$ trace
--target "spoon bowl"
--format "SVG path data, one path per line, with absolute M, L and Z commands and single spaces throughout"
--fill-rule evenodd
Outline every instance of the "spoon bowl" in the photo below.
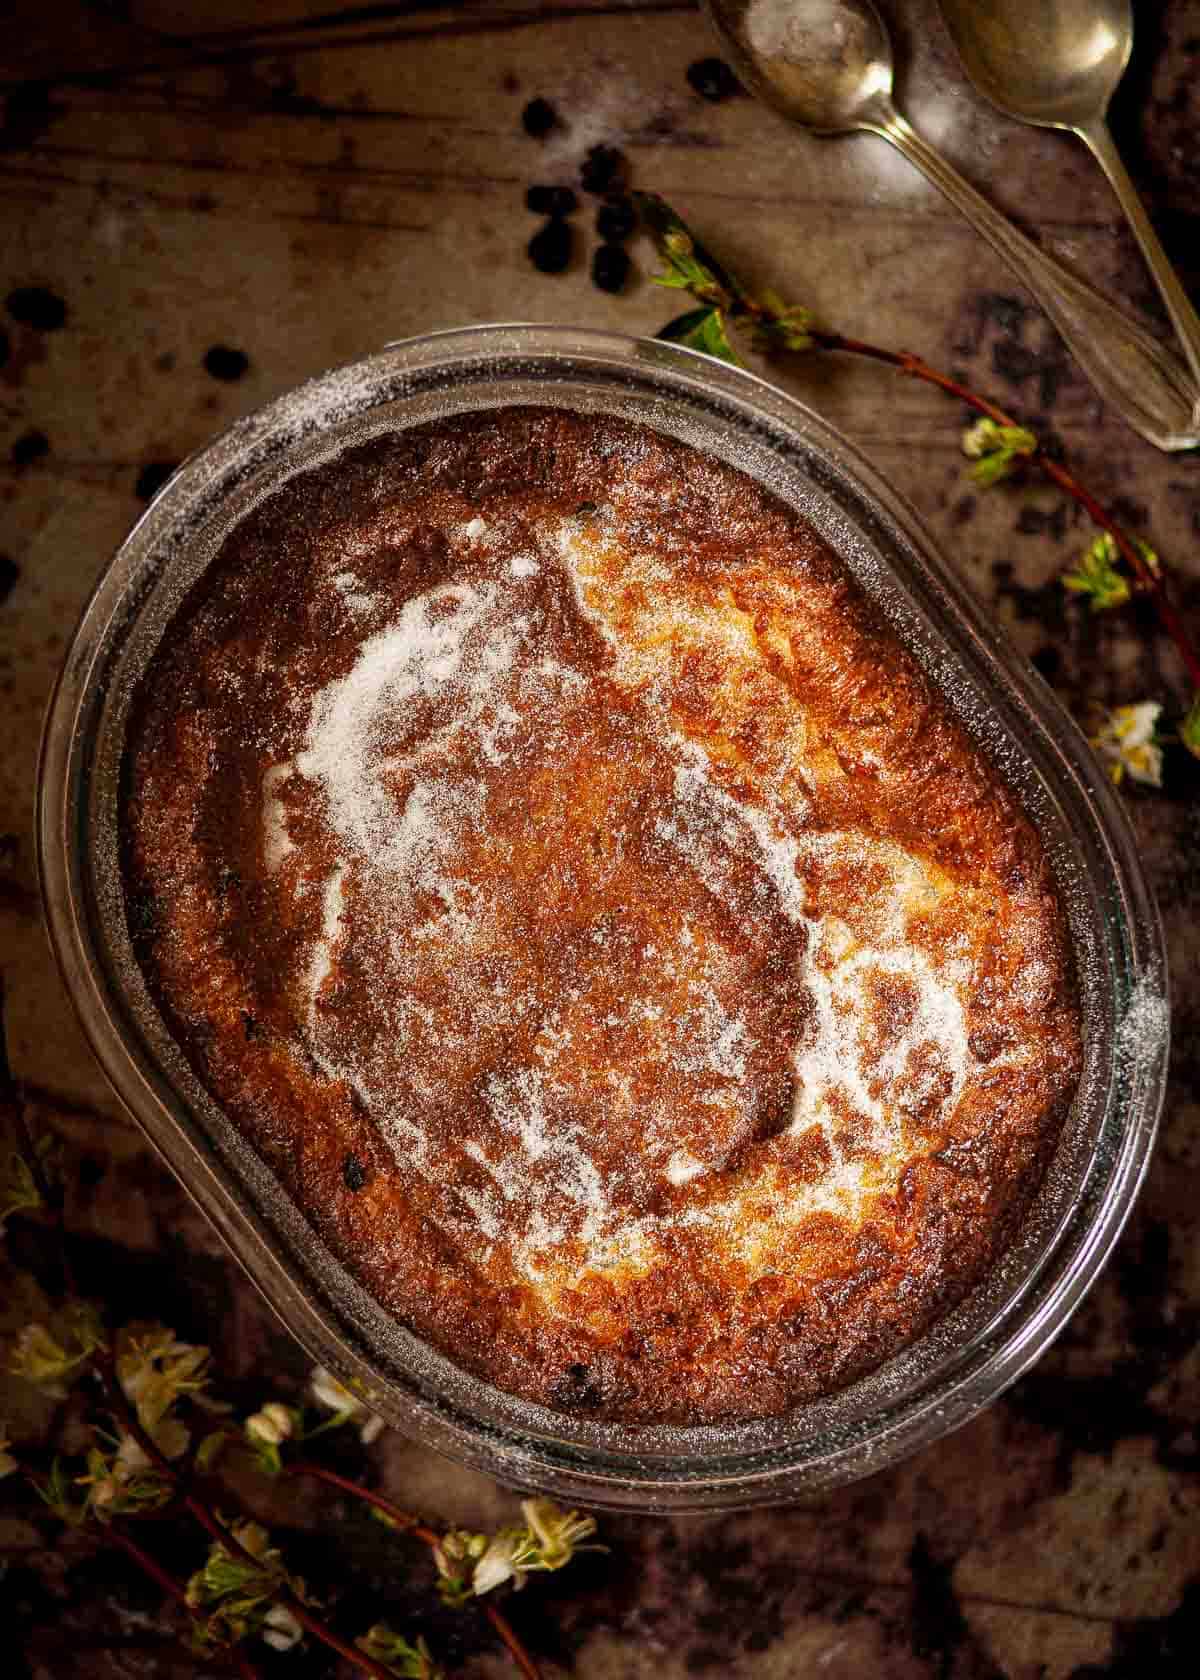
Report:
M 892 49 L 883 21 L 871 5 L 854 0 L 709 0 L 710 12 L 736 58 L 742 78 L 774 109 L 818 135 L 838 135 L 885 118 L 893 84 Z
M 945 4 L 942 11 L 970 77 L 981 93 L 1003 113 L 1039 126 L 1075 129 L 1104 114 L 1129 61 L 1133 37 L 1133 18 L 1130 0 L 1037 0 L 1037 4 L 999 5 L 983 0 L 966 0 L 960 4 Z

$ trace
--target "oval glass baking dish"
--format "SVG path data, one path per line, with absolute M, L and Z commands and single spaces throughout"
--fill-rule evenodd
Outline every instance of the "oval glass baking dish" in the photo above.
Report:
M 1146 1168 L 1162 1097 L 1168 1037 L 1163 940 L 1124 815 L 1088 746 L 1031 669 L 1015 655 L 937 553 L 917 518 L 847 442 L 808 409 L 752 375 L 671 345 L 570 328 L 494 325 L 412 339 L 313 381 L 240 422 L 183 465 L 146 512 L 108 567 L 84 613 L 47 714 L 39 776 L 38 832 L 41 878 L 53 948 L 82 1024 L 115 1091 L 294 1336 L 402 1432 L 502 1480 L 586 1505 L 648 1510 L 716 1508 L 788 1500 L 874 1471 L 964 1422 L 1023 1372 L 1061 1329 L 1112 1250 Z M 1066 908 L 1085 1026 L 1085 1063 L 1078 1094 L 1040 1192 L 1015 1241 L 981 1286 L 922 1337 L 852 1387 L 768 1421 L 701 1427 L 602 1424 L 567 1418 L 504 1393 L 464 1372 L 400 1326 L 338 1262 L 193 1074 L 154 1005 L 129 943 L 119 865 L 119 799 L 126 724 L 133 692 L 182 600 L 240 519 L 285 480 L 377 435 L 463 412 L 528 403 L 623 416 L 685 441 L 752 475 L 807 517 L 875 600 L 1015 792 L 1043 838 Z

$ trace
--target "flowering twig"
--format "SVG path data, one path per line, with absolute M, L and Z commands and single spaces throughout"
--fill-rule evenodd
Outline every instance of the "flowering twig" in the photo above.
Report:
M 1004 410 L 911 352 L 890 350 L 823 328 L 806 309 L 784 306 L 773 293 L 752 294 L 700 243 L 669 205 L 654 195 L 638 194 L 639 209 L 667 267 L 656 279 L 665 287 L 689 292 L 700 305 L 669 322 L 659 336 L 737 362 L 728 329 L 745 328 L 758 348 L 767 352 L 820 349 L 852 354 L 891 366 L 902 374 L 937 387 L 982 416 L 992 429 L 982 448 L 970 450 L 980 458 L 976 473 L 982 483 L 1005 475 L 1018 456 L 1026 458 L 1080 506 L 1096 526 L 1109 536 L 1142 592 L 1151 600 L 1163 629 L 1174 643 L 1194 690 L 1191 706 L 1179 737 L 1192 753 L 1200 757 L 1200 651 L 1176 609 L 1163 571 L 1152 551 L 1131 536 L 1075 474 Z M 1078 580 L 1072 587 L 1086 589 Z
M 203 1626 L 207 1619 L 204 1612 L 188 1598 L 186 1588 L 165 1570 L 126 1533 L 118 1527 L 110 1525 L 107 1530 L 107 1538 L 125 1552 L 160 1589 L 166 1596 L 179 1603 L 198 1626 Z M 236 1643 L 223 1648 L 242 1680 L 259 1680 L 258 1671 Z
M 93 1420 L 85 1474 L 73 1474 L 58 1456 L 44 1478 L 29 1477 L 40 1498 L 63 1523 L 78 1528 L 94 1518 L 131 1554 L 128 1535 L 111 1528 L 114 1520 L 177 1504 L 195 1519 L 212 1540 L 206 1561 L 183 1586 L 159 1581 L 172 1598 L 183 1594 L 197 1627 L 197 1647 L 228 1653 L 253 1633 L 278 1649 L 289 1649 L 305 1630 L 366 1674 L 445 1680 L 427 1647 L 378 1622 L 351 1646 L 319 1617 L 304 1582 L 290 1573 L 266 1529 L 252 1519 L 220 1516 L 191 1482 L 195 1471 L 209 1472 L 220 1452 L 236 1440 L 264 1474 L 309 1477 L 366 1502 L 389 1524 L 427 1545 L 436 1564 L 440 1595 L 449 1606 L 463 1608 L 508 1581 L 519 1589 L 532 1573 L 562 1569 L 595 1533 L 595 1520 L 538 1498 L 522 1502 L 523 1524 L 488 1534 L 455 1529 L 440 1533 L 412 1513 L 322 1464 L 282 1455 L 342 1424 L 358 1422 L 360 1435 L 374 1434 L 379 1420 L 328 1372 L 316 1372 L 310 1389 L 335 1416 L 314 1425 L 303 1408 L 269 1400 L 236 1427 L 222 1420 L 198 1441 L 176 1410 L 182 1403 L 207 1413 L 229 1410 L 209 1394 L 210 1350 L 185 1342 L 161 1325 L 127 1325 L 112 1335 L 87 1303 L 69 1302 L 46 1324 L 30 1324 L 19 1334 L 9 1369 L 49 1394 L 64 1398 L 71 1386 L 96 1377 L 117 1432 L 113 1434 Z M 490 1604 L 481 1607 L 525 1680 L 541 1680 L 538 1666 L 501 1610 Z M 0 1478 L 21 1468 L 0 1427 Z
M 142 1425 L 135 1408 L 130 1405 L 123 1391 L 110 1356 L 100 1356 L 97 1362 L 110 1398 L 125 1427 L 164 1476 L 170 1479 L 177 1489 L 182 1504 L 218 1544 L 243 1563 L 256 1571 L 260 1569 L 260 1562 L 184 1482 L 177 1467 L 168 1459 L 152 1436 Z M 376 1680 L 395 1680 L 389 1671 L 364 1652 L 345 1641 L 312 1612 L 287 1584 L 280 1583 L 277 1598 L 302 1627 L 348 1662 Z
M 1023 454 L 1085 511 L 1094 524 L 1111 536 L 1124 560 L 1154 606 L 1165 631 L 1176 646 L 1194 689 L 1200 691 L 1200 654 L 1169 595 L 1164 571 L 1148 562 L 1144 550 L 1064 464 L 1046 452 L 1038 442 Z M 895 352 L 812 327 L 810 331 L 815 346 L 864 356 L 891 365 L 902 373 L 938 387 L 1003 428 L 1017 428 L 1017 422 L 995 404 L 937 370 L 911 352 Z
M 168 1357 L 176 1391 L 197 1390 L 203 1384 L 196 1374 L 207 1361 L 207 1351 L 171 1341 L 168 1349 L 142 1361 L 143 1390 L 136 1405 L 131 1400 L 116 1357 L 105 1341 L 98 1339 L 81 1340 L 82 1353 L 65 1350 L 43 1331 L 46 1345 L 37 1377 L 31 1375 L 29 1359 L 21 1371 L 45 1388 L 58 1383 L 65 1372 L 76 1373 L 82 1365 L 90 1365 L 100 1379 L 109 1402 L 126 1435 L 157 1474 L 163 1489 L 170 1489 L 221 1550 L 244 1566 L 251 1577 L 264 1577 L 264 1562 L 245 1546 L 232 1525 L 227 1527 L 192 1489 L 178 1463 L 172 1461 L 157 1437 L 165 1434 L 162 1426 L 177 1423 L 158 1390 L 167 1372 Z M 373 1680 L 394 1680 L 394 1674 L 365 1651 L 348 1643 L 311 1610 L 282 1570 L 270 1579 L 271 1596 L 301 1627 Z M 81 1510 L 68 1503 L 57 1461 L 49 1491 L 33 1481 L 40 1495 L 65 1521 L 80 1522 L 93 1507 L 90 1500 Z M 143 1410 L 156 1427 L 146 1427 Z
M 311 1461 L 290 1461 L 285 1467 L 288 1474 L 319 1480 L 365 1502 L 383 1516 L 390 1525 L 422 1541 L 436 1552 L 442 1542 L 439 1534 L 413 1514 L 404 1510 L 386 1497 L 361 1486 L 350 1479 Z M 491 1603 L 483 1606 L 485 1615 L 508 1650 L 525 1680 L 542 1680 L 540 1669 L 501 1611 Z
M 41 1321 L 25 1324 L 12 1344 L 6 1368 L 54 1400 L 99 1384 L 86 1411 L 89 1436 L 83 1474 L 56 1453 L 47 1472 L 37 1476 L 22 1464 L 0 1419 L 0 1478 L 22 1472 L 53 1515 L 70 1529 L 96 1523 L 173 1601 L 184 1605 L 195 1628 L 195 1648 L 231 1660 L 243 1680 L 257 1680 L 257 1672 L 240 1645 L 253 1634 L 280 1651 L 292 1647 L 305 1631 L 373 1680 L 446 1680 L 422 1638 L 413 1642 L 381 1620 L 351 1644 L 323 1620 L 303 1580 L 291 1573 L 265 1527 L 242 1514 L 220 1516 L 194 1479 L 209 1476 L 220 1454 L 235 1442 L 250 1453 L 259 1472 L 310 1477 L 367 1502 L 389 1525 L 413 1535 L 433 1553 L 441 1597 L 451 1607 L 465 1607 L 507 1581 L 519 1589 L 532 1572 L 561 1569 L 595 1532 L 595 1520 L 545 1500 L 523 1501 L 524 1524 L 491 1535 L 455 1529 L 442 1533 L 388 1499 L 307 1458 L 293 1458 L 295 1448 L 351 1423 L 367 1445 L 385 1425 L 360 1394 L 321 1367 L 313 1373 L 309 1394 L 329 1416 L 315 1420 L 305 1407 L 270 1398 L 235 1426 L 228 1405 L 211 1394 L 211 1350 L 183 1340 L 162 1324 L 130 1323 L 111 1331 L 94 1305 L 71 1295 Z M 185 1510 L 211 1539 L 206 1559 L 184 1584 L 177 1581 L 118 1523 L 169 1507 Z M 34 1148 L 26 1133 L 9 1183 L 0 1181 L 0 1215 L 49 1203 L 49 1181 L 36 1182 L 24 1156 Z M 525 1680 L 541 1680 L 539 1668 L 500 1609 L 480 1605 Z M 0 1055 L 0 1100 L 15 1102 L 16 1088 Z M 0 1034 L 3 1027 L 3 994 L 0 988 Z
M 105 1539 L 125 1552 L 168 1598 L 180 1605 L 198 1626 L 206 1621 L 204 1613 L 189 1600 L 185 1587 L 118 1526 L 105 1525 Z M 7 1474 L 17 1470 L 40 1499 L 47 1500 L 46 1489 L 31 1465 L 12 1453 L 5 1450 L 3 1472 Z M 259 1680 L 258 1671 L 242 1651 L 234 1645 L 223 1647 L 222 1654 L 226 1655 L 242 1680 Z

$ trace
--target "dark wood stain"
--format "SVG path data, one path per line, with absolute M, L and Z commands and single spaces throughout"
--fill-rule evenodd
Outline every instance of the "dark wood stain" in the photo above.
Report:
M 0 152 L 28 150 L 51 126 L 60 109 L 51 102 L 49 86 L 44 81 L 27 81 L 10 87 L 4 97 L 2 113 L 0 113 Z
M 135 496 L 144 501 L 149 501 L 176 470 L 179 464 L 178 460 L 153 460 L 146 463 L 139 471 L 134 488 Z
M 953 1565 L 936 1556 L 925 1533 L 917 1532 L 908 1560 L 912 1583 L 910 1622 L 913 1653 L 929 1664 L 929 1673 L 941 1680 L 1004 1680 L 1002 1673 L 985 1655 L 974 1639 L 953 1584 Z
M 608 3 L 493 12 L 440 19 L 424 27 L 402 27 L 301 38 L 287 44 L 291 57 L 424 39 L 451 39 L 507 33 L 561 24 L 580 18 L 611 16 L 623 19 L 695 10 L 694 0 L 638 0 L 634 5 L 612 0 Z M 282 50 L 277 37 L 230 46 L 202 46 L 198 52 L 188 47 L 162 57 L 106 69 L 66 68 L 48 79 L 50 87 L 80 86 L 105 87 L 150 75 L 169 74 L 275 56 Z M 422 11 L 427 0 L 418 0 L 412 10 Z
M 20 435 L 11 446 L 10 458 L 14 467 L 22 469 L 35 464 L 46 456 L 50 450 L 49 438 L 39 430 L 31 428 Z
M 20 576 L 20 569 L 16 561 L 9 554 L 0 554 L 0 606 L 4 605 L 13 591 Z

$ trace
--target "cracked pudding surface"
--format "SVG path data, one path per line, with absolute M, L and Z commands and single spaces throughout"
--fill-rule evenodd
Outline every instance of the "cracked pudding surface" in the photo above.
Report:
M 467 415 L 375 439 L 287 482 L 236 527 L 166 635 L 135 702 L 124 767 L 123 863 L 131 936 L 154 997 L 201 1080 L 276 1173 L 328 1246 L 397 1317 L 460 1365 L 525 1398 L 596 1419 L 693 1423 L 763 1417 L 843 1385 L 901 1348 L 976 1284 L 1010 1238 L 1036 1189 L 1079 1077 L 1080 1023 L 1061 909 L 1043 848 L 1013 795 L 830 548 L 802 518 L 737 469 L 625 420 L 514 407 Z

